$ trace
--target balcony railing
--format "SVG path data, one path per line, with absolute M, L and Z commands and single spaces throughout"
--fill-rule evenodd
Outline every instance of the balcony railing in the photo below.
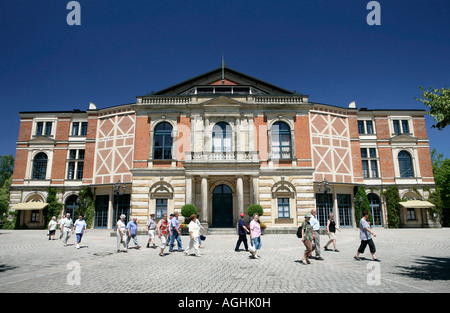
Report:
M 240 161 L 244 162 L 253 161 L 258 162 L 258 152 L 242 151 L 240 152 L 236 151 L 231 152 L 186 152 L 186 162 L 222 162 L 235 161 L 239 162 Z

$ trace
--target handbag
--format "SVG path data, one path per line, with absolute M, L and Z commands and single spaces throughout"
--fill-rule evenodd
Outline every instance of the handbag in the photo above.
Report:
M 202 235 L 200 235 L 200 239 L 203 241 L 207 240 L 206 239 L 206 236 Z
M 250 240 L 251 245 L 248 249 L 251 254 L 254 254 L 256 252 L 256 248 L 253 246 L 253 242 L 254 241 Z

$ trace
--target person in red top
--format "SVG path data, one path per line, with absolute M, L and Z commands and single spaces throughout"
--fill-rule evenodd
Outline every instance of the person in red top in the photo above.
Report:
M 166 244 L 168 241 L 169 234 L 172 235 L 170 232 L 169 222 L 167 220 L 167 214 L 164 213 L 161 220 L 158 222 L 157 227 L 158 236 L 161 241 L 161 252 L 158 254 L 161 256 L 165 256 L 164 251 Z

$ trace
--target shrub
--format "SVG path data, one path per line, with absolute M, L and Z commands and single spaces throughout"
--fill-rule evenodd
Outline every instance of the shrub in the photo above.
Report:
M 258 214 L 260 216 L 262 216 L 264 212 L 262 206 L 258 204 L 253 204 L 249 206 L 247 210 L 247 214 L 252 218 L 255 213 Z
M 383 195 L 385 199 L 388 213 L 388 227 L 391 228 L 398 228 L 400 223 L 400 197 L 398 189 L 396 185 L 392 186 L 390 186 L 386 188 L 385 192 L 383 192 Z
M 187 219 L 193 214 L 197 214 L 198 212 L 198 210 L 196 206 L 192 204 L 185 204 L 181 209 L 181 215 Z

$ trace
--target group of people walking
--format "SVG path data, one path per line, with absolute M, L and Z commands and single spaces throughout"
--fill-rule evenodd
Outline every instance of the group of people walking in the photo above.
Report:
M 59 239 L 62 239 L 65 247 L 68 245 L 68 241 L 72 234 L 76 234 L 76 248 L 79 249 L 82 238 L 87 229 L 87 225 L 82 215 L 79 215 L 79 218 L 74 223 L 71 218 L 70 213 L 67 213 L 65 218 L 61 218 L 57 223 L 55 215 L 53 216 L 48 225 L 48 240 L 56 240 L 56 231 L 58 227 L 60 230 L 60 235 Z
M 153 212 L 151 214 L 146 227 L 149 238 L 146 247 L 157 249 L 155 237 L 159 237 L 160 245 L 160 256 L 165 256 L 164 251 L 168 245 L 170 253 L 174 251 L 176 241 L 178 252 L 183 252 L 188 256 L 192 250 L 197 257 L 201 257 L 200 251 L 205 231 L 199 220 L 199 215 L 194 214 L 190 216 L 190 221 L 188 228 L 190 241 L 187 249 L 183 251 L 182 244 L 180 223 L 178 219 L 179 213 L 168 215 L 164 213 L 157 223 Z M 321 257 L 320 240 L 320 223 L 317 217 L 317 212 L 315 208 L 310 213 L 306 213 L 305 218 L 301 226 L 301 240 L 306 248 L 301 262 L 306 265 L 311 263 L 310 259 L 314 250 L 316 260 L 325 260 Z M 238 225 L 238 239 L 234 250 L 239 253 L 242 242 L 246 251 L 250 252 L 253 259 L 259 259 L 258 250 L 262 248 L 261 235 L 261 228 L 258 214 L 254 214 L 248 227 L 244 220 L 245 214 L 241 213 Z M 66 247 L 72 234 L 76 233 L 76 248 L 79 249 L 82 238 L 86 231 L 87 225 L 81 214 L 74 224 L 68 212 L 65 218 L 60 219 L 58 223 L 55 216 L 48 224 L 48 240 L 55 240 L 57 227 L 61 231 L 59 239 L 63 239 L 63 243 Z M 136 249 L 141 249 L 137 239 L 138 226 L 136 216 L 125 225 L 126 215 L 122 214 L 117 223 L 117 252 L 127 252 L 129 244 L 132 238 Z M 376 248 L 372 238 L 377 236 L 371 229 L 368 221 L 369 213 L 364 211 L 360 223 L 360 235 L 361 243 L 354 257 L 357 261 L 361 260 L 360 255 L 369 246 L 373 261 L 381 261 L 375 256 Z M 336 230 L 340 231 L 334 220 L 333 213 L 330 213 L 327 222 L 327 232 L 329 240 L 324 247 L 325 251 L 330 251 L 340 252 L 336 243 Z M 247 237 L 250 233 L 250 247 L 248 246 Z M 333 250 L 327 248 L 332 244 Z
M 201 257 L 199 248 L 203 248 L 202 243 L 202 238 L 205 239 L 204 235 L 200 232 L 205 231 L 198 218 L 199 216 L 194 214 L 190 216 L 190 222 L 188 226 L 189 230 L 190 240 L 188 248 L 183 251 L 181 236 L 181 226 L 178 219 L 179 213 L 177 212 L 168 216 L 164 213 L 158 223 L 156 222 L 154 213 L 151 213 L 146 227 L 149 238 L 147 244 L 147 248 L 151 248 L 158 249 L 154 237 L 158 237 L 160 241 L 160 250 L 159 255 L 163 257 L 165 255 L 164 251 L 167 246 L 169 247 L 169 252 L 174 252 L 175 243 L 176 243 L 178 252 L 184 252 L 187 256 L 193 249 L 196 256 Z M 137 250 L 141 248 L 137 240 L 137 218 L 135 217 L 125 226 L 124 221 L 126 217 L 125 215 L 121 215 L 119 220 L 116 225 L 117 227 L 117 252 L 127 252 L 128 246 L 132 237 Z

